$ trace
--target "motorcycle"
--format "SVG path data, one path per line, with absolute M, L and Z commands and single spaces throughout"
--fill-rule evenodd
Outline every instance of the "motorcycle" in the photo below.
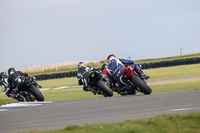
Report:
M 105 83 L 106 79 L 107 80 L 105 76 L 103 76 L 101 72 L 97 71 L 91 71 L 90 73 L 89 71 L 88 83 L 88 87 L 92 89 L 98 94 L 103 95 L 105 97 L 111 97 L 113 96 L 113 92 Z
M 20 88 L 16 87 L 13 89 L 12 90 L 10 94 L 12 95 L 13 99 L 14 99 L 20 102 L 24 102 L 35 101 L 35 100 L 40 101 L 44 101 L 44 98 L 42 94 L 37 87 L 38 86 L 37 82 L 33 79 L 33 77 L 28 76 L 27 78 L 26 76 L 24 83 L 23 82 L 23 87 Z
M 151 94 L 152 90 L 147 84 L 146 81 L 139 76 L 136 71 L 134 71 L 132 66 L 127 66 L 122 74 L 122 75 L 127 81 L 126 87 L 127 89 L 127 94 L 130 95 L 135 94 L 135 91 L 138 91 L 145 94 L 146 95 L 147 95 Z
M 139 76 L 136 71 L 133 70 L 133 66 L 126 66 L 122 74 L 122 78 L 123 76 L 127 81 L 127 82 L 125 86 L 124 85 L 125 91 L 121 92 L 119 90 L 119 83 L 115 83 L 111 89 L 116 92 L 120 94 L 121 95 L 135 95 L 137 90 L 139 92 L 140 92 L 146 95 L 147 95 L 151 94 L 152 90 L 147 84 L 146 81 Z M 116 89 L 113 88 L 118 88 Z

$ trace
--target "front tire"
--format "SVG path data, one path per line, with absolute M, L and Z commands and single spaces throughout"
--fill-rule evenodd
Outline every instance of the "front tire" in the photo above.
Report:
M 132 77 L 132 82 L 136 84 L 141 90 L 145 95 L 147 95 L 151 94 L 152 90 L 142 79 L 135 75 L 133 76 Z
M 106 96 L 111 97 L 113 96 L 113 91 L 107 86 L 105 84 L 102 80 L 98 80 L 100 81 L 97 81 L 97 85 L 103 92 Z
M 35 97 L 37 101 L 44 101 L 44 98 L 42 94 L 39 90 L 39 89 L 34 86 L 33 85 L 30 89 L 30 90 Z

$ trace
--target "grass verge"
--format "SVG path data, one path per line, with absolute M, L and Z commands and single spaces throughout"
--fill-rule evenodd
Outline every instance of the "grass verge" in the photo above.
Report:
M 40 132 L 36 131 L 28 132 L 31 133 L 94 133 L 92 132 L 99 133 L 127 133 L 199 133 L 200 131 L 200 112 L 195 112 L 197 113 L 179 114 L 166 114 L 160 115 L 153 117 L 137 120 L 127 120 L 119 122 L 111 123 L 86 124 L 85 126 L 72 125 L 65 127 L 67 128 L 61 129 L 48 131 L 44 131 Z
M 200 79 L 190 79 L 192 80 L 188 80 L 172 81 L 164 82 L 156 83 L 152 83 L 148 85 L 152 88 L 153 93 L 158 93 L 173 92 L 187 91 L 196 90 L 200 90 Z
M 41 85 L 42 85 L 43 88 L 52 88 L 64 86 L 78 86 L 78 81 L 76 77 L 69 77 L 71 78 L 66 78 L 54 79 L 39 81 L 37 82 Z
M 144 70 L 144 73 L 151 76 L 150 79 L 150 80 L 161 79 L 174 78 L 178 77 L 182 77 L 195 76 L 200 75 L 200 64 L 194 64 L 190 65 L 185 65 L 169 67 L 160 68 L 152 69 L 148 69 Z
M 7 97 L 8 96 L 4 96 L 6 95 L 1 92 L 3 91 L 0 91 L 0 106 L 3 105 L 11 103 L 17 102 L 17 101 Z

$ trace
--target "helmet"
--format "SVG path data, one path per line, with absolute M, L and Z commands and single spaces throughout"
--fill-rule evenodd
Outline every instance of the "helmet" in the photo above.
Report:
M 13 68 L 9 68 L 8 70 L 8 74 L 9 76 L 13 74 L 14 72 L 15 74 L 15 69 Z
M 107 61 L 108 63 L 113 60 L 116 60 L 116 56 L 114 54 L 110 54 L 107 58 Z
M 78 65 L 78 69 L 79 69 L 83 66 L 85 66 L 84 62 L 79 62 Z
M 101 68 L 102 72 L 106 67 L 107 69 L 107 64 L 103 64 Z
M 7 76 L 6 72 L 1 72 L 0 74 L 0 78 L 4 78 L 5 76 L 6 74 Z

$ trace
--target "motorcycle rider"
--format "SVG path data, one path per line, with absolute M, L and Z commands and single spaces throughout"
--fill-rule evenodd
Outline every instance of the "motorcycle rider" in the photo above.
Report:
M 10 87 L 9 89 L 8 87 L 8 74 L 7 76 L 6 72 L 1 72 L 0 75 L 0 84 L 2 88 L 2 90 L 5 94 L 7 97 L 9 94 Z
M 13 68 L 9 68 L 8 71 L 8 76 L 9 74 L 8 81 L 8 88 L 10 88 L 10 89 L 7 94 L 9 95 L 7 96 L 14 97 L 14 98 L 18 95 L 11 94 L 13 95 L 9 94 L 12 90 L 12 89 L 16 88 L 14 89 L 19 89 L 23 87 L 24 87 L 24 82 L 28 81 L 25 79 L 28 77 L 29 77 L 27 73 L 24 73 L 20 71 L 17 71 Z M 30 78 L 35 84 L 37 86 L 40 88 L 43 87 L 41 86 L 36 82 L 35 77 L 30 77 Z
M 116 56 L 114 54 L 110 54 L 107 58 L 108 66 L 107 71 L 107 75 L 111 84 L 111 87 L 113 87 L 113 84 L 118 83 L 119 83 L 119 85 L 117 90 L 120 94 L 120 92 L 125 92 L 126 88 L 125 86 L 126 84 L 126 79 L 123 77 L 122 76 L 123 70 L 124 72 L 125 66 L 123 65 L 131 65 L 133 67 L 134 71 L 136 71 L 142 79 L 148 79 L 150 76 L 145 75 L 142 71 L 140 66 L 137 64 L 133 64 L 135 63 L 131 60 L 120 59 L 116 59 Z
M 95 96 L 96 93 L 93 89 L 88 87 L 88 82 L 89 72 L 96 69 L 91 68 L 93 67 L 87 66 L 83 63 L 85 62 L 79 62 L 78 64 L 78 68 L 77 75 L 78 83 L 79 85 L 83 85 L 83 90 L 86 91 L 91 91 Z

